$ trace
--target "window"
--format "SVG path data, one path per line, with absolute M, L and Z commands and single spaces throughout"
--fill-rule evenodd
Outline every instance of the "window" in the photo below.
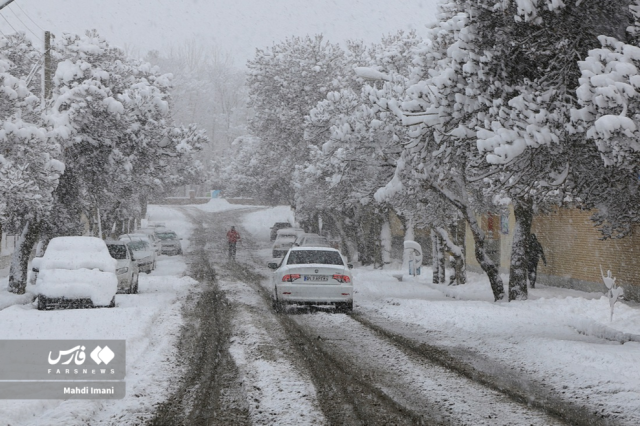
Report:
M 115 244 L 108 244 L 107 246 L 110 254 L 112 258 L 117 259 L 126 259 L 127 257 L 127 249 L 125 245 Z
M 177 239 L 177 235 L 175 233 L 169 232 L 167 233 L 158 233 L 157 236 L 160 240 L 164 240 Z
M 337 252 L 333 251 L 307 250 L 297 250 L 289 252 L 289 257 L 287 261 L 287 265 L 296 264 L 320 264 L 339 265 L 344 266 L 344 264 L 341 255 Z
M 136 251 L 142 251 L 147 249 L 148 247 L 148 243 L 144 241 L 132 241 L 128 243 L 127 244 L 131 250 Z

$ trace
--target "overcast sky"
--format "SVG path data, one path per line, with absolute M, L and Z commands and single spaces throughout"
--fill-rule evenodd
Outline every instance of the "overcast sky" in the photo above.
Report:
M 426 24 L 434 22 L 437 0 L 140 0 L 16 0 L 11 5 L 0 11 L 0 30 L 6 34 L 15 30 L 24 31 L 32 37 L 42 39 L 42 31 L 82 33 L 87 29 L 97 29 L 110 43 L 142 55 L 151 49 L 162 50 L 194 37 L 213 42 L 233 54 L 236 65 L 241 66 L 255 54 L 255 49 L 268 46 L 289 36 L 322 33 L 331 41 L 340 42 L 349 39 L 360 39 L 370 42 L 378 41 L 381 36 L 402 29 L 415 29 L 422 32 Z

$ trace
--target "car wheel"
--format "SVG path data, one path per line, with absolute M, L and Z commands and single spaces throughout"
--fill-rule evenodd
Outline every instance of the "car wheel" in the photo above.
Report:
M 336 304 L 336 311 L 345 313 L 349 313 L 353 311 L 353 302 L 348 302 L 350 303 L 340 303 Z
M 107 306 L 110 308 L 116 307 L 115 306 L 115 295 L 114 295 L 109 305 Z
M 45 310 L 46 308 L 47 301 L 46 297 L 42 296 L 43 295 L 38 295 L 37 309 L 40 310 Z
M 138 284 L 139 279 L 137 274 L 135 277 L 135 278 L 132 290 L 133 295 L 134 294 L 138 294 Z
M 285 310 L 284 304 L 278 301 L 277 299 L 273 298 L 272 300 L 272 304 L 273 310 L 277 313 L 283 313 Z

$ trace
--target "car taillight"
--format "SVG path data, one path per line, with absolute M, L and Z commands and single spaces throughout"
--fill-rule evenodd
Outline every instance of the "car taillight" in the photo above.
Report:
M 350 283 L 350 277 L 347 275 L 338 274 L 334 274 L 333 277 L 333 279 L 341 283 Z
M 283 282 L 292 282 L 296 280 L 301 278 L 301 275 L 299 274 L 286 274 L 288 275 L 284 275 L 282 279 Z

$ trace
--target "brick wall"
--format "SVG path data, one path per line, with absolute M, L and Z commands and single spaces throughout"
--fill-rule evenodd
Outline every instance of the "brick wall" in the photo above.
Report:
M 611 270 L 617 284 L 623 286 L 625 291 L 625 298 L 640 301 L 640 232 L 635 231 L 633 235 L 622 239 L 601 240 L 601 235 L 590 219 L 592 213 L 574 209 L 559 209 L 550 214 L 535 216 L 532 225 L 532 232 L 536 234 L 543 248 L 547 262 L 546 267 L 541 260 L 538 266 L 538 282 L 546 285 L 559 286 L 588 291 L 606 292 L 601 276 L 600 265 L 604 272 Z M 508 274 L 515 221 L 512 209 L 509 209 L 508 234 L 500 234 L 500 271 Z M 468 228 L 466 239 L 467 263 L 470 270 L 477 272 L 481 271 L 474 255 L 474 241 Z M 479 222 L 485 231 L 487 219 L 479 217 Z
M 635 298 L 632 293 L 640 293 L 640 237 L 637 232 L 627 238 L 601 241 L 601 235 L 589 219 L 592 213 L 575 209 L 559 209 L 554 213 L 535 217 L 531 229 L 537 236 L 543 247 L 548 263 L 546 267 L 540 262 L 539 271 L 543 276 L 541 282 L 547 281 L 552 277 L 557 277 L 569 287 L 605 290 L 600 270 L 601 265 L 604 272 L 611 270 L 619 285 L 623 285 L 628 296 Z

